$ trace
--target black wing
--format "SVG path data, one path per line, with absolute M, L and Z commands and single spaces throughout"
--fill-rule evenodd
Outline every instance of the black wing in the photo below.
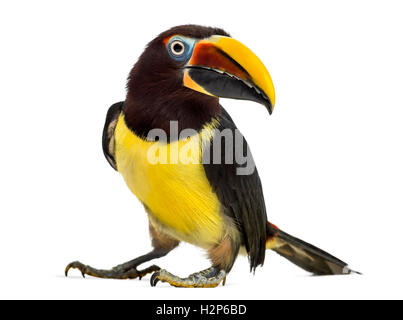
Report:
M 102 145 L 104 154 L 107 160 L 112 167 L 117 170 L 115 158 L 115 143 L 114 134 L 117 122 L 122 109 L 125 102 L 119 102 L 112 105 L 108 110 L 102 136 Z
M 265 204 L 261 182 L 257 170 L 254 166 L 253 160 L 250 154 L 247 142 L 239 132 L 235 124 L 227 112 L 222 107 L 222 113 L 218 118 L 220 125 L 216 128 L 221 131 L 225 129 L 230 130 L 233 136 L 232 141 L 233 146 L 232 151 L 232 164 L 228 163 L 228 153 L 227 156 L 227 163 L 225 163 L 225 151 L 230 146 L 229 141 L 221 136 L 215 135 L 208 149 L 203 151 L 203 162 L 206 175 L 211 185 L 223 207 L 225 214 L 233 218 L 242 234 L 244 245 L 248 253 L 251 269 L 255 269 L 258 265 L 262 265 L 264 261 L 266 248 L 266 237 L 267 220 Z M 249 174 L 240 175 L 239 169 L 245 169 L 245 165 L 237 164 L 235 155 L 237 151 L 235 133 L 237 131 L 241 138 L 239 139 L 243 155 L 249 154 L 249 165 L 253 164 L 253 171 Z M 221 140 L 221 155 L 217 155 L 221 163 L 217 164 L 212 163 L 214 159 L 213 144 Z M 209 155 L 210 160 L 206 159 L 206 154 Z

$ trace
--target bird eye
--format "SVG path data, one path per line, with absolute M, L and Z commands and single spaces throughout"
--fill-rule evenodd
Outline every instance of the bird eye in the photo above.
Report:
M 176 40 L 172 42 L 170 46 L 171 51 L 174 55 L 179 56 L 183 54 L 185 50 L 185 45 L 180 41 Z

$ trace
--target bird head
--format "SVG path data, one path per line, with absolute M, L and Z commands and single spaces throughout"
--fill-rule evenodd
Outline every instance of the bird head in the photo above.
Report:
M 193 115 L 199 114 L 199 118 L 203 117 L 201 110 L 206 109 L 205 105 L 218 105 L 218 97 L 248 100 L 254 101 L 264 105 L 271 115 L 275 101 L 275 94 L 273 84 L 269 73 L 264 65 L 260 60 L 250 49 L 221 29 L 191 25 L 185 25 L 172 28 L 162 33 L 150 42 L 130 73 L 128 84 L 128 95 L 127 100 L 135 100 L 137 104 L 148 105 L 149 121 L 158 108 L 158 119 L 161 120 L 162 111 L 177 115 L 192 111 Z M 150 109 L 152 104 L 154 109 Z M 136 112 L 138 118 L 139 112 Z

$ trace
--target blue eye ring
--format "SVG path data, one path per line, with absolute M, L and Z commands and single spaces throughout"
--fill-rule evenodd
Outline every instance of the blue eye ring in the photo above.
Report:
M 191 57 L 193 50 L 194 45 L 196 41 L 194 39 L 183 37 L 177 36 L 173 36 L 169 41 L 166 46 L 169 54 L 171 58 L 179 62 L 183 62 L 187 61 Z

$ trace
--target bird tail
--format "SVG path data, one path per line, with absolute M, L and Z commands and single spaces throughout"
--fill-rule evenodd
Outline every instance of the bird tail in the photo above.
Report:
M 268 222 L 267 232 L 266 249 L 271 249 L 280 255 L 301 268 L 316 275 L 329 275 L 342 274 L 359 273 L 350 269 L 349 269 L 346 263 L 324 251 L 304 241 L 292 236 L 281 230 L 274 225 Z

